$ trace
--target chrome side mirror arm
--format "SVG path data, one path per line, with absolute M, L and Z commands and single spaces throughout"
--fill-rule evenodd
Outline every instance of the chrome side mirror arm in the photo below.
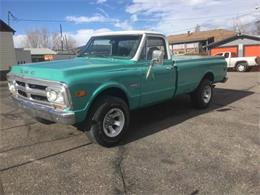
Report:
M 148 70 L 146 74 L 146 79 L 148 79 L 150 75 L 152 67 L 153 67 L 156 61 L 156 59 L 152 59 L 148 68 Z

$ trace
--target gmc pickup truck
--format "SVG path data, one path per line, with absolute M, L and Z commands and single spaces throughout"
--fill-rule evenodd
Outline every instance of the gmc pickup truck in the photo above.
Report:
M 189 94 L 193 105 L 198 108 L 206 108 L 212 101 L 214 83 L 226 81 L 227 65 L 223 57 L 176 57 L 171 55 L 166 37 L 160 33 L 145 31 L 126 31 L 124 32 L 114 32 L 99 34 L 91 37 L 80 55 L 73 59 L 12 66 L 8 79 L 9 89 L 13 100 L 30 115 L 42 122 L 53 122 L 74 125 L 86 133 L 91 140 L 103 146 L 109 147 L 117 144 L 126 133 L 130 119 L 130 110 L 136 109 L 156 104 L 182 94 Z

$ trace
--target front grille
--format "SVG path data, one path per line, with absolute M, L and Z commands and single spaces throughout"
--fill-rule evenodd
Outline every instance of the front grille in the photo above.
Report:
M 45 86 L 34 84 L 28 84 L 29 88 L 34 89 L 44 90 L 48 87 L 46 86 Z
M 25 83 L 20 81 L 16 81 L 17 85 L 25 87 Z
M 43 101 L 47 102 L 48 100 L 46 96 L 36 95 L 32 95 L 31 93 L 31 98 L 39 101 Z
M 9 73 L 8 76 L 8 81 L 10 84 L 13 83 L 15 87 L 15 92 L 17 93 L 12 92 L 12 95 L 16 96 L 14 97 L 16 98 L 26 100 L 47 106 L 53 108 L 54 105 L 57 105 L 63 108 L 72 108 L 71 105 L 70 94 L 67 85 L 63 83 L 55 81 L 51 81 L 38 79 L 22 77 L 14 75 Z M 52 103 L 48 101 L 47 96 L 47 88 L 49 88 L 60 91 L 64 97 L 64 104 Z
M 23 90 L 18 90 L 18 94 L 24 97 L 28 97 L 27 96 L 26 92 L 22 91 Z
M 33 101 L 45 104 L 50 105 L 46 95 L 46 90 L 47 86 L 45 85 L 39 84 L 35 82 L 35 84 L 32 80 L 28 80 L 28 82 L 25 80 L 19 80 L 19 78 L 15 78 L 15 84 L 17 91 L 17 93 L 18 97 L 19 97 Z

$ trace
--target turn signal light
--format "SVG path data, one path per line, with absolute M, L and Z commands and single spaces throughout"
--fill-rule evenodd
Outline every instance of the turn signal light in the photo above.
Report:
M 76 92 L 76 97 L 81 97 L 86 96 L 86 92 L 84 90 L 80 90 Z

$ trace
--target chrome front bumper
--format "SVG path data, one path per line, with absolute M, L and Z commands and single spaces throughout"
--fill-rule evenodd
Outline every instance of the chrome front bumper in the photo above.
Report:
M 74 112 L 67 112 L 54 110 L 54 109 L 48 106 L 25 100 L 11 96 L 11 99 L 21 108 L 28 114 L 34 118 L 39 118 L 47 120 L 52 122 L 66 124 L 71 125 L 76 123 L 75 115 Z

